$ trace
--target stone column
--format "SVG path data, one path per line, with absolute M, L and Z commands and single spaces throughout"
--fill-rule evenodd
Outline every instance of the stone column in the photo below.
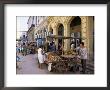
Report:
M 51 31 L 50 30 L 50 25 L 48 25 L 47 32 Z M 46 42 L 49 41 L 48 37 L 47 39 L 46 37 Z
M 93 18 L 94 17 L 90 16 L 86 19 L 89 19 L 87 20 L 88 22 L 88 35 L 89 41 L 88 39 L 89 45 L 89 59 L 92 60 L 94 59 L 94 53 L 93 55 L 94 51 L 93 48 L 94 50 L 93 44 L 94 46 L 94 39 L 93 41 L 94 37 L 93 33 L 94 29 L 94 23 Z
M 81 34 L 82 40 L 87 48 L 88 46 L 88 37 L 87 36 L 88 26 L 87 22 L 88 24 L 87 19 L 87 17 L 85 16 L 83 17 L 81 17 Z
M 70 27 L 68 23 L 66 22 L 64 22 L 63 26 L 64 24 L 64 36 L 69 37 L 70 37 Z M 64 51 L 69 50 L 70 50 L 70 39 L 65 39 L 64 42 Z
M 87 46 L 88 51 L 88 55 L 90 60 L 92 56 L 93 58 L 93 18 L 90 16 L 86 17 L 88 16 L 84 17 L 81 17 L 81 34 L 83 39 L 84 37 L 84 40 L 82 40 L 85 44 L 86 48 Z
M 53 29 L 53 35 L 58 35 L 58 31 L 56 26 L 54 26 Z M 57 48 L 58 50 L 58 39 L 55 39 L 56 50 Z

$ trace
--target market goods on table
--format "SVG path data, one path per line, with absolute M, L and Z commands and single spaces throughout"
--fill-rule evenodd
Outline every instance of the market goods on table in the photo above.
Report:
M 77 57 L 76 59 L 75 55 L 63 55 L 59 56 L 55 53 L 51 52 L 48 52 L 47 55 L 46 63 L 48 64 L 48 70 L 51 71 L 52 70 L 60 72 L 71 70 L 69 69 L 77 64 L 77 59 L 76 61 Z
M 61 57 L 57 55 L 58 54 L 51 52 L 49 52 L 47 53 L 47 57 L 46 61 L 49 62 L 56 62 L 61 60 Z

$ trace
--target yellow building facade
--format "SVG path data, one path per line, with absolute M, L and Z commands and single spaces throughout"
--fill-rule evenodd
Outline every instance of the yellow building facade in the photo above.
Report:
M 92 60 L 93 59 L 94 45 L 93 41 L 94 39 L 94 17 L 92 16 L 49 16 L 48 19 L 48 31 L 53 31 L 53 35 L 59 35 L 59 27 L 62 27 L 63 33 L 62 35 L 68 37 L 72 36 L 71 35 L 71 33 L 76 32 L 80 32 L 80 36 L 82 40 L 80 41 L 83 41 L 88 50 L 89 54 L 89 56 Z M 64 46 L 63 47 L 64 51 L 69 50 L 70 50 L 70 46 L 71 42 L 69 39 L 64 39 L 63 42 L 64 42 Z M 58 48 L 58 40 L 55 40 L 55 43 Z

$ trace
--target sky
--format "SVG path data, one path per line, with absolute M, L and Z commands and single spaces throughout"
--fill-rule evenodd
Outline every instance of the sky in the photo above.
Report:
M 22 34 L 23 33 L 19 31 L 28 31 L 28 27 L 27 22 L 29 17 L 27 16 L 17 16 L 17 39 L 19 39 Z
M 27 22 L 29 17 L 27 16 L 17 16 L 17 31 L 27 31 L 28 29 L 28 27 Z

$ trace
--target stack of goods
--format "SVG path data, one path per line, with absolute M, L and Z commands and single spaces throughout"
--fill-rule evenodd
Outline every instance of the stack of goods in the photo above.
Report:
M 67 55 L 74 55 L 76 53 L 72 50 L 68 50 L 64 52 L 66 56 Z
M 50 62 L 54 62 L 62 60 L 61 59 L 57 54 L 50 52 L 49 54 L 48 52 L 47 61 Z
M 73 55 L 77 54 L 72 50 L 70 50 L 71 54 Z

